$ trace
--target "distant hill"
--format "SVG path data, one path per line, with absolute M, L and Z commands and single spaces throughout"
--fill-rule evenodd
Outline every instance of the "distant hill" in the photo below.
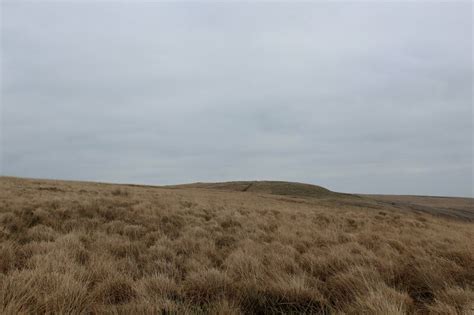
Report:
M 349 194 L 344 194 L 331 191 L 323 187 L 315 185 L 301 183 L 280 181 L 233 181 L 231 182 L 209 183 L 197 183 L 171 186 L 178 188 L 189 188 L 212 189 L 228 191 L 235 191 L 259 193 L 288 196 L 309 197 L 315 197 L 317 198 L 326 197 L 347 196 Z

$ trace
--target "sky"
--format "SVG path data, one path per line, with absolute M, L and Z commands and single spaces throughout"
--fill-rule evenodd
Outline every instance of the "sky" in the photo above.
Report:
M 474 196 L 473 182 L 472 27 L 473 3 L 469 2 L 195 2 L 136 2 L 96 1 L 80 2 L 3 1 L 1 5 L 1 59 L 0 174 L 9 176 L 149 184 L 166 184 L 239 180 L 284 180 L 310 183 L 345 192 L 458 196 Z

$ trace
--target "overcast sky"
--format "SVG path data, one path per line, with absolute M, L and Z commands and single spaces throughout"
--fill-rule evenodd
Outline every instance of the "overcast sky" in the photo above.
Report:
M 13 176 L 153 184 L 260 179 L 307 182 L 347 192 L 473 196 L 472 26 L 472 3 L 323 2 L 315 3 L 232 3 L 202 2 L 198 3 L 40 2 L 2 2 L 1 174 Z

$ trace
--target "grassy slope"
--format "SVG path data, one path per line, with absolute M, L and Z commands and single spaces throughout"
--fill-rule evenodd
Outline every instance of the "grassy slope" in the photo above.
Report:
M 474 295 L 474 223 L 459 215 L 450 216 L 450 205 L 472 214 L 472 199 L 421 200 L 414 197 L 357 196 L 338 194 L 316 186 L 278 182 L 231 183 L 168 187 L 154 187 L 0 178 L 0 313 L 151 313 L 165 310 L 178 313 L 206 312 L 219 314 L 258 313 L 362 313 L 387 314 L 425 312 L 452 314 L 473 312 Z M 444 209 L 449 213 L 440 213 L 435 209 Z
M 169 187 L 182 188 L 189 188 L 210 189 L 228 191 L 263 193 L 277 195 L 283 195 L 305 197 L 314 197 L 318 198 L 329 197 L 343 196 L 343 194 L 336 193 L 322 187 L 308 184 L 296 183 L 277 181 L 241 181 L 239 182 L 209 183 L 199 183 L 171 186 Z

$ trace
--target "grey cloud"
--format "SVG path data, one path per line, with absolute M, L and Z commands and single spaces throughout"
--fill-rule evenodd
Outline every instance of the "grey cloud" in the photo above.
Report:
M 1 172 L 6 175 L 163 184 L 184 182 L 244 179 L 277 179 L 309 182 L 348 192 L 472 195 L 472 12 L 470 3 L 212 3 L 23 3 L 3 2 L 2 7 L 2 153 Z

